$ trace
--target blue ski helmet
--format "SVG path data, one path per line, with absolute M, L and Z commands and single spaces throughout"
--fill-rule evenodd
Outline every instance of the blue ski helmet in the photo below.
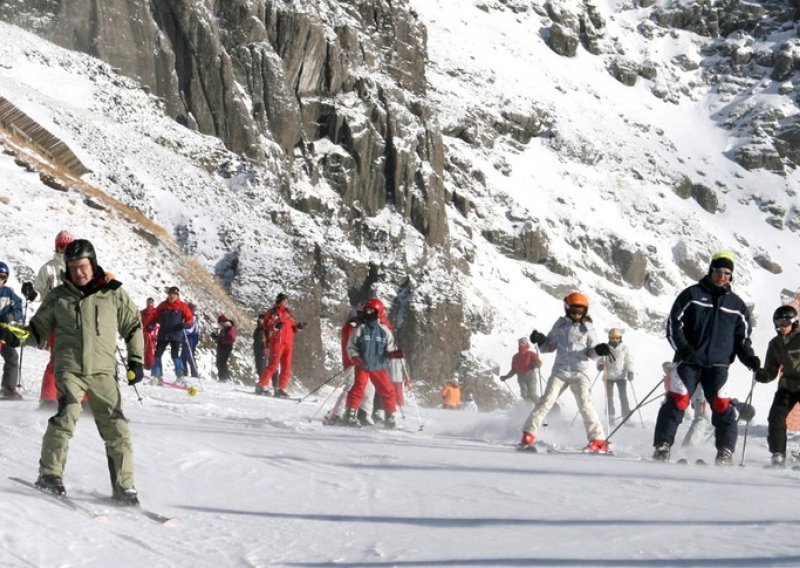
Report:
M 0 276 L 3 276 L 7 278 L 10 273 L 10 272 L 9 268 L 7 264 L 3 262 L 0 262 Z

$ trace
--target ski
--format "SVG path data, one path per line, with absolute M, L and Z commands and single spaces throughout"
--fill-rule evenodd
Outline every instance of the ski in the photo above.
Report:
M 107 520 L 107 515 L 103 513 L 94 510 L 73 500 L 65 495 L 59 495 L 42 490 L 33 483 L 18 477 L 9 477 L 9 479 L 26 486 L 34 490 L 39 494 L 71 510 L 83 513 L 95 520 Z
M 294 402 L 298 403 L 302 401 L 302 397 L 277 397 L 271 394 L 261 393 L 257 393 L 253 390 L 236 389 L 237 392 L 245 393 L 276 400 L 280 400 Z
M 634 455 L 620 454 L 612 451 L 604 452 L 589 452 L 588 450 L 576 449 L 570 449 L 554 447 L 552 448 L 548 448 L 547 452 L 552 454 L 575 455 L 583 455 L 605 457 L 620 459 L 631 461 L 641 461 L 643 457 Z
M 140 505 L 138 506 L 127 507 L 121 506 L 120 508 L 126 509 L 140 514 L 157 523 L 167 527 L 174 527 L 180 524 L 179 518 L 175 517 L 170 517 L 145 508 Z

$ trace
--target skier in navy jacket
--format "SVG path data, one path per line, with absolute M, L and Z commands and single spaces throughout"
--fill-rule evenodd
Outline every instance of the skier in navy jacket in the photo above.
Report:
M 743 300 L 730 290 L 733 277 L 733 255 L 728 252 L 720 252 L 713 255 L 708 274 L 696 284 L 682 291 L 676 299 L 671 310 L 667 326 L 667 337 L 675 352 L 674 360 L 677 364 L 677 373 L 672 372 L 666 400 L 659 411 L 654 436 L 654 459 L 667 462 L 675 435 L 696 388 L 701 387 L 711 407 L 717 453 L 716 464 L 731 465 L 737 439 L 736 413 L 724 388 L 728 375 L 728 368 L 736 357 L 753 372 L 760 368 L 760 361 L 753 351 L 750 338 L 751 328 L 749 312 Z

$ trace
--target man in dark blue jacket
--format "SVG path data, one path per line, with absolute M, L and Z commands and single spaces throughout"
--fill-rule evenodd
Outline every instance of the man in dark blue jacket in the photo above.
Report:
M 724 388 L 728 375 L 728 368 L 737 356 L 742 363 L 754 372 L 760 367 L 760 360 L 754 353 L 750 342 L 751 324 L 748 310 L 742 299 L 730 290 L 734 266 L 732 253 L 720 252 L 713 255 L 708 274 L 696 284 L 682 291 L 673 304 L 667 325 L 667 337 L 675 352 L 674 360 L 676 364 L 669 377 L 666 401 L 659 410 L 654 437 L 654 460 L 667 461 L 677 431 L 696 388 L 701 387 L 711 407 L 717 452 L 716 461 L 717 465 L 732 465 L 737 438 L 736 412 Z

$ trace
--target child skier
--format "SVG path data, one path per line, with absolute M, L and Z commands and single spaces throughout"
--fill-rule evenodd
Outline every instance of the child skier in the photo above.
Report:
M 592 321 L 588 314 L 589 301 L 582 293 L 572 293 L 564 298 L 565 315 L 559 318 L 547 335 L 534 329 L 529 337 L 531 341 L 538 344 L 542 353 L 556 352 L 556 358 L 543 395 L 535 405 L 523 428 L 523 435 L 518 448 L 533 450 L 536 437 L 550 410 L 564 391 L 569 387 L 575 396 L 589 442 L 586 451 L 597 453 L 605 453 L 609 450 L 601 423 L 591 400 L 590 381 L 587 371 L 590 365 L 589 359 L 597 359 L 602 356 L 614 357 L 607 343 L 597 343 Z

